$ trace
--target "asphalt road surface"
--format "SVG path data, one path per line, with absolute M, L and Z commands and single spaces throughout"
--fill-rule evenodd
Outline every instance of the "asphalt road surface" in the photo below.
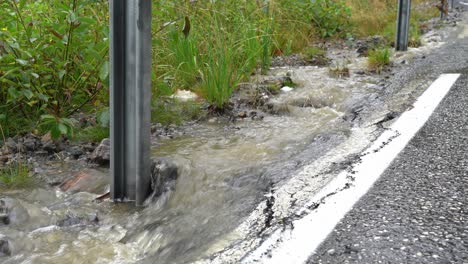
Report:
M 371 189 L 338 224 L 334 230 L 309 259 L 307 263 L 468 263 L 468 66 L 468 37 L 452 45 L 458 55 L 450 55 L 452 60 L 463 68 L 456 69 L 461 76 L 424 126 L 397 157 Z

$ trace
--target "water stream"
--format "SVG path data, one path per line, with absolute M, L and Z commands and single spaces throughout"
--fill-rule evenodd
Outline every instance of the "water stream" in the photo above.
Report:
M 8 240 L 12 256 L 0 258 L 1 263 L 184 263 L 193 261 L 204 256 L 215 240 L 230 240 L 226 235 L 237 226 L 252 212 L 272 186 L 286 179 L 300 167 L 320 157 L 347 137 L 351 124 L 342 118 L 358 105 L 366 103 L 379 88 L 371 77 L 362 76 L 346 79 L 328 77 L 326 68 L 304 67 L 272 70 L 272 74 L 282 74 L 286 71 L 292 72 L 293 80 L 302 85 L 292 91 L 274 97 L 270 101 L 286 110 L 281 114 L 265 116 L 263 120 L 240 120 L 235 123 L 201 123 L 193 125 L 184 136 L 153 142 L 153 156 L 170 158 L 177 166 L 180 172 L 175 191 L 166 194 L 156 202 L 142 208 L 134 208 L 130 205 L 92 202 L 96 194 L 86 193 L 67 194 L 45 186 L 26 191 L 4 192 L 0 195 L 11 207 L 14 216 L 8 225 L 0 224 L 0 240 Z M 93 173 L 108 173 L 104 170 Z

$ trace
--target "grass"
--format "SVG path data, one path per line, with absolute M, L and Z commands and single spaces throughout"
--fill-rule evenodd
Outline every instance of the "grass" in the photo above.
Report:
M 385 67 L 389 66 L 391 62 L 390 59 L 391 53 L 389 49 L 387 48 L 380 48 L 382 49 L 378 49 L 372 50 L 370 51 L 368 57 L 368 69 L 375 72 L 380 73 Z
M 351 7 L 352 13 L 351 20 L 354 30 L 354 34 L 359 37 L 363 37 L 375 35 L 383 35 L 389 43 L 394 43 L 396 26 L 395 24 L 397 13 L 397 1 L 385 0 L 350 0 L 346 3 Z M 429 19 L 438 16 L 438 12 L 436 8 L 430 5 L 428 6 L 423 6 L 420 4 L 431 1 L 419 0 L 415 0 L 412 4 L 411 16 L 410 27 L 411 25 L 410 36 L 410 46 L 416 46 L 420 45 L 421 27 L 422 24 Z
M 8 189 L 16 189 L 29 187 L 32 183 L 32 179 L 29 175 L 29 168 L 20 162 L 12 164 L 0 169 L 0 187 Z
M 177 111 L 156 102 L 178 90 L 190 90 L 196 92 L 215 108 L 225 108 L 238 82 L 247 81 L 252 74 L 269 71 L 272 56 L 302 53 L 305 58 L 311 59 L 324 58 L 323 51 L 311 47 L 320 42 L 351 36 L 359 38 L 374 35 L 383 35 L 392 43 L 394 38 L 397 0 L 285 0 L 251 1 L 225 0 L 221 1 L 153 1 L 153 23 L 152 42 L 153 69 L 152 84 L 154 105 L 159 104 L 154 119 L 170 123 L 180 121 L 169 116 Z M 8 136 L 37 129 L 45 119 L 39 118 L 45 115 L 55 117 L 47 120 L 57 120 L 53 127 L 62 134 L 73 129 L 63 129 L 66 118 L 80 110 L 88 113 L 92 113 L 108 104 L 108 4 L 106 0 L 24 0 L 20 1 L 0 1 L 0 15 L 5 23 L 0 29 L 0 109 L 0 124 L 4 126 Z M 410 45 L 415 46 L 420 45 L 421 23 L 429 18 L 437 15 L 437 10 L 424 8 L 419 5 L 424 0 L 415 0 L 412 11 Z M 82 131 L 80 137 L 95 140 L 105 135 L 104 129 L 90 128 Z
M 104 138 L 109 138 L 110 134 L 110 131 L 109 127 L 102 127 L 98 125 L 99 126 L 93 126 L 87 127 L 83 129 L 78 130 L 74 139 L 74 140 L 84 142 L 101 142 Z
M 303 58 L 307 61 L 314 62 L 319 65 L 325 65 L 328 63 L 327 54 L 326 50 L 316 47 L 307 47 L 303 49 L 301 53 Z

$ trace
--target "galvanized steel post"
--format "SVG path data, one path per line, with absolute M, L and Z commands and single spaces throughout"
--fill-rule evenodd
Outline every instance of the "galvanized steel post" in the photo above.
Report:
M 110 77 L 111 147 L 110 165 L 111 175 L 111 196 L 114 201 L 135 201 L 137 205 L 141 205 L 147 197 L 150 187 L 150 126 L 151 82 L 151 0 L 110 0 L 110 62 L 111 68 Z
M 411 4 L 411 0 L 399 0 L 398 8 L 397 29 L 395 47 L 397 51 L 406 51 L 408 47 L 409 31 L 410 20 Z

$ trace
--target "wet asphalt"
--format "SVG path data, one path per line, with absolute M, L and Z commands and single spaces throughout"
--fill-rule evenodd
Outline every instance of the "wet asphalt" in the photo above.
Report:
M 443 50 L 441 54 L 434 54 L 426 59 L 435 63 L 425 65 L 422 70 L 415 69 L 404 78 L 411 78 L 411 74 L 426 74 L 432 76 L 448 72 L 463 74 L 425 125 L 393 162 L 371 189 L 338 224 L 334 230 L 310 258 L 307 263 L 460 263 L 468 263 L 468 37 L 454 41 Z M 438 59 L 442 53 L 446 57 Z

